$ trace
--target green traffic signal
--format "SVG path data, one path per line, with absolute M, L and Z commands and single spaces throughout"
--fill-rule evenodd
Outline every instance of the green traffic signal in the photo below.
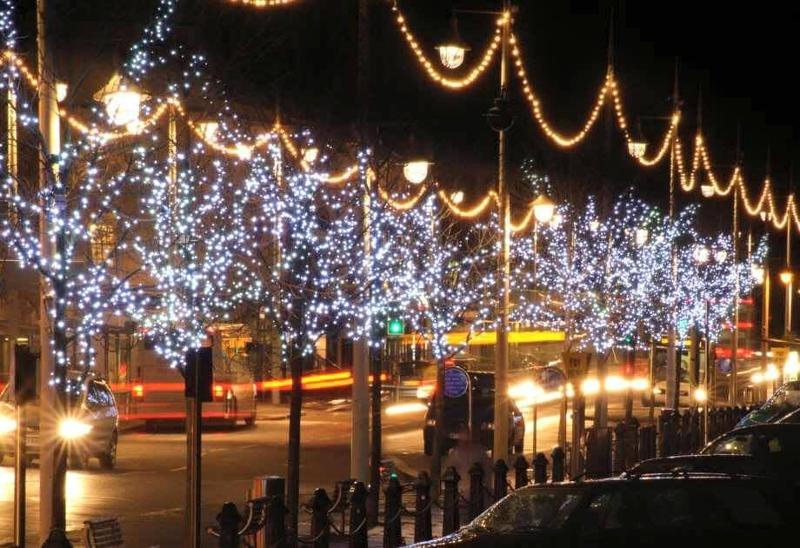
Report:
M 393 318 L 388 322 L 387 331 L 388 335 L 395 336 L 404 334 L 404 323 L 401 319 L 397 318 Z

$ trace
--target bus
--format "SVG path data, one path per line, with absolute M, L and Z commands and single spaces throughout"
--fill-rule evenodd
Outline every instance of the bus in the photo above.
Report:
M 120 412 L 122 420 L 143 421 L 148 429 L 154 429 L 159 425 L 184 423 L 186 416 L 186 399 L 184 393 L 184 380 L 180 370 L 171 367 L 155 350 L 153 340 L 144 333 L 134 337 L 130 352 L 130 380 L 125 383 L 111 385 L 115 392 L 120 394 L 122 402 Z M 212 401 L 203 403 L 203 418 L 206 424 L 217 424 L 233 426 L 241 422 L 249 426 L 256 422 L 256 386 L 252 373 L 247 366 L 247 357 L 244 351 L 245 345 L 250 339 L 245 333 L 246 328 L 240 324 L 214 325 L 213 348 L 213 372 Z

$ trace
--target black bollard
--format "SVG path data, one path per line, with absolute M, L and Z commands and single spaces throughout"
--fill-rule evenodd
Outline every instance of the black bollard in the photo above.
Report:
M 457 530 L 460 526 L 458 482 L 460 478 L 454 467 L 448 467 L 442 479 L 444 483 L 443 517 L 442 536 L 447 535 Z
M 533 462 L 534 476 L 534 484 L 541 484 L 546 483 L 547 479 L 547 471 L 548 461 L 544 453 L 540 452 L 535 455 Z
M 494 500 L 497 501 L 505 497 L 508 492 L 508 483 L 507 476 L 509 469 L 504 460 L 499 458 L 494 465 Z
M 514 464 L 515 474 L 515 490 L 528 484 L 528 474 L 527 472 L 529 464 L 523 455 L 518 455 L 516 459 Z
M 68 539 L 64 530 L 55 527 L 50 530 L 49 535 L 42 545 L 42 548 L 73 548 L 72 543 Z
M 224 503 L 220 512 L 216 517 L 219 527 L 220 535 L 218 545 L 221 548 L 238 548 L 239 544 L 239 529 L 242 519 L 235 504 L 231 502 Z
M 366 509 L 366 505 L 368 493 L 363 482 L 355 481 L 351 486 L 349 500 L 350 498 L 349 544 L 350 548 L 367 548 L 368 545 L 367 538 L 368 529 L 366 521 L 367 514 Z
M 563 482 L 565 478 L 565 467 L 566 453 L 562 447 L 557 446 L 553 450 L 551 455 L 552 463 L 552 482 Z
M 277 494 L 270 497 L 267 509 L 267 518 L 264 530 L 267 546 L 274 547 L 282 547 L 287 545 L 285 519 L 287 510 L 282 495 Z
M 470 482 L 470 487 L 469 491 L 470 495 L 469 504 L 469 517 L 470 521 L 474 519 L 484 510 L 484 498 L 483 494 L 484 488 L 483 482 L 484 474 L 483 468 L 480 463 L 475 463 L 469 468 Z
M 431 481 L 427 472 L 420 471 L 417 479 L 414 484 L 415 492 L 415 542 L 420 542 L 432 539 L 431 492 Z
M 401 518 L 402 488 L 397 477 L 392 475 L 385 490 L 384 531 L 384 546 L 388 548 L 396 548 L 402 544 Z
M 314 492 L 311 502 L 312 515 L 311 522 L 311 536 L 314 540 L 313 546 L 316 548 L 328 548 L 330 541 L 330 523 L 328 513 L 332 506 L 332 502 L 323 488 L 317 488 Z

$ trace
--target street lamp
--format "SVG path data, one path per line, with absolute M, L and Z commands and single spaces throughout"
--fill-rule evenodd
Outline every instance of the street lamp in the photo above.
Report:
M 647 142 L 638 140 L 630 140 L 627 145 L 628 151 L 631 156 L 636 159 L 639 159 L 645 156 L 647 146 Z
M 696 262 L 700 264 L 704 264 L 708 262 L 711 254 L 709 249 L 707 247 L 700 245 L 694 247 L 693 253 L 693 257 Z
M 532 204 L 534 216 L 537 222 L 544 224 L 549 222 L 553 218 L 555 211 L 555 203 L 543 194 L 537 197 Z
M 438 51 L 442 65 L 449 69 L 455 69 L 461 66 L 464 61 L 466 52 L 470 49 L 461 41 L 459 36 L 456 16 L 453 14 L 451 21 L 451 38 L 445 42 L 436 47 Z
M 412 184 L 417 185 L 425 181 L 428 175 L 431 163 L 426 160 L 419 159 L 415 160 L 412 160 L 405 163 L 403 169 L 403 174 L 407 181 Z
M 793 279 L 793 272 L 789 270 L 785 270 L 780 272 L 779 277 L 782 283 L 787 286 L 792 283 Z
M 649 236 L 649 231 L 645 228 L 637 228 L 635 232 L 635 241 L 636 245 L 640 247 L 646 244 L 648 240 Z
M 309 164 L 313 164 L 317 159 L 319 154 L 319 150 L 316 146 L 312 146 L 305 149 L 302 152 L 303 161 Z
M 139 120 L 141 102 L 145 99 L 145 95 L 134 85 L 127 84 L 119 73 L 115 73 L 104 87 L 97 91 L 94 95 L 94 99 L 104 104 L 109 121 L 115 126 L 126 126 Z
M 199 131 L 202 136 L 203 140 L 210 143 L 215 143 L 217 140 L 217 135 L 219 127 L 219 123 L 215 121 L 205 121 L 197 123 Z
M 56 94 L 57 102 L 59 103 L 63 102 L 66 97 L 68 93 L 68 83 L 61 81 L 56 82 Z

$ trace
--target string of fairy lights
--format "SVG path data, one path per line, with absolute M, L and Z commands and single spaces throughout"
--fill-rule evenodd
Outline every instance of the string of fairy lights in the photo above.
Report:
M 140 174 L 132 180 L 151 190 L 144 205 L 156 224 L 159 243 L 153 248 L 138 240 L 132 244 L 167 298 L 158 315 L 137 310 L 136 292 L 124 306 L 156 331 L 166 333 L 180 325 L 181 337 L 172 339 L 162 352 L 177 362 L 183 350 L 197 343 L 202 324 L 246 297 L 260 301 L 291 272 L 293 290 L 313 295 L 305 325 L 287 327 L 285 343 L 293 339 L 311 340 L 324 330 L 320 318 L 330 316 L 335 301 L 352 333 L 365 336 L 396 296 L 378 291 L 371 297 L 352 298 L 353 288 L 383 287 L 369 276 L 407 276 L 405 294 L 420 300 L 436 293 L 434 279 L 474 275 L 476 271 L 444 273 L 461 250 L 442 247 L 440 271 L 424 274 L 433 264 L 408 267 L 439 244 L 414 236 L 429 231 L 437 211 L 445 211 L 459 219 L 469 220 L 476 233 L 497 235 L 499 196 L 492 189 L 470 206 L 463 203 L 463 193 L 449 194 L 430 183 L 397 197 L 378 185 L 367 152 L 361 152 L 356 163 L 335 174 L 321 172 L 309 134 L 294 135 L 277 120 L 268 131 L 253 135 L 225 124 L 226 105 L 214 121 L 194 121 L 176 92 L 202 73 L 204 57 L 184 54 L 178 47 L 165 52 L 157 47 L 171 29 L 170 21 L 178 0 L 161 0 L 155 20 L 146 27 L 143 38 L 133 46 L 124 70 L 129 82 L 117 82 L 119 90 L 129 94 L 144 81 L 148 71 L 175 58 L 187 60 L 190 66 L 182 71 L 184 81 L 170 84 L 165 97 L 151 96 L 140 120 L 138 116 L 115 122 L 113 113 L 94 110 L 98 121 L 88 123 L 65 107 L 59 107 L 60 116 L 84 139 L 72 147 L 100 150 L 105 143 L 129 137 L 148 142 L 156 137 L 156 127 L 167 115 L 172 136 L 174 119 L 182 118 L 198 140 L 186 154 L 197 158 L 212 150 L 250 169 L 241 186 L 233 185 L 227 167 L 214 160 L 212 173 L 176 168 L 178 158 L 173 146 L 166 162 L 142 143 L 133 149 Z M 615 110 L 618 125 L 632 145 L 619 87 L 610 69 L 587 121 L 578 133 L 569 136 L 555 131 L 548 123 L 528 77 L 515 34 L 509 33 L 517 72 L 536 118 L 556 145 L 572 148 L 584 139 L 595 123 L 600 109 L 610 103 Z M 414 54 L 434 81 L 449 89 L 465 89 L 488 70 L 506 27 L 512 24 L 510 13 L 500 16 L 491 42 L 465 80 L 449 79 L 435 69 L 398 10 L 398 24 Z M 679 114 L 673 114 L 661 145 L 653 156 L 635 156 L 643 166 L 659 164 L 674 145 L 682 189 L 694 189 L 701 169 L 710 172 L 710 155 L 698 134 L 690 170 L 684 165 L 678 134 Z M 249 247 L 258 233 L 274 238 L 284 230 L 293 235 L 278 267 L 265 273 L 260 271 Z M 482 283 L 469 289 L 478 292 L 463 300 L 490 311 L 496 242 L 479 246 L 481 260 L 492 266 L 481 270 Z M 40 82 L 7 41 L 2 61 L 9 90 L 17 80 L 35 90 Z M 798 223 L 793 196 L 782 216 L 777 215 L 772 193 L 768 186 L 754 205 L 745 191 L 736 193 L 747 201 L 747 211 L 762 214 L 767 203 L 773 224 L 785 227 L 791 217 Z M 383 227 L 390 236 L 368 253 L 353 246 L 365 230 L 358 222 L 364 210 L 370 227 Z M 510 226 L 525 248 L 536 235 L 537 216 L 533 204 Z M 35 264 L 39 242 L 35 225 L 29 225 L 22 234 L 27 243 L 17 248 Z M 335 274 L 367 260 L 390 271 L 346 275 L 344 282 Z M 745 184 L 738 169 L 726 187 L 710 176 L 715 195 L 723 195 Z M 211 227 L 219 234 L 206 240 L 206 234 L 186 221 L 207 218 L 227 221 Z M 339 187 L 339 192 L 325 193 L 326 209 L 335 213 L 332 227 L 319 215 L 317 197 L 329 187 Z M 288 290 L 275 306 L 279 320 L 293 308 L 295 296 Z M 261 213 L 246 221 L 243 206 L 252 199 L 262 204 Z M 284 151 L 293 159 L 297 172 L 280 175 Z M 76 236 L 86 242 L 92 239 L 91 229 L 75 225 Z M 6 189 L 22 208 L 38 211 L 34 202 L 27 203 Z M 313 279 L 308 262 L 322 266 L 322 279 Z M 22 127 L 35 127 L 36 117 L 22 113 Z M 349 246 L 355 249 L 346 262 L 336 255 Z M 599 219 L 587 220 L 588 231 L 605 226 Z M 559 230 L 555 217 L 551 223 L 538 222 L 547 230 Z M 449 326 L 456 312 L 450 309 L 442 326 Z M 205 252 L 192 250 L 200 241 L 205 241 Z M 98 188 L 96 178 L 89 178 L 89 190 Z M 443 303 L 453 300 L 455 293 L 441 297 Z M 641 222 L 642 215 L 632 215 L 630 222 Z M 625 227 L 638 235 L 643 228 Z M 423 246 L 415 256 L 405 253 Z M 137 113 L 143 93 L 136 96 Z M 466 266 L 479 258 L 468 256 Z M 424 322 L 439 322 L 429 315 Z M 537 286 L 547 280 L 533 278 Z M 436 230 L 429 237 L 442 237 Z

